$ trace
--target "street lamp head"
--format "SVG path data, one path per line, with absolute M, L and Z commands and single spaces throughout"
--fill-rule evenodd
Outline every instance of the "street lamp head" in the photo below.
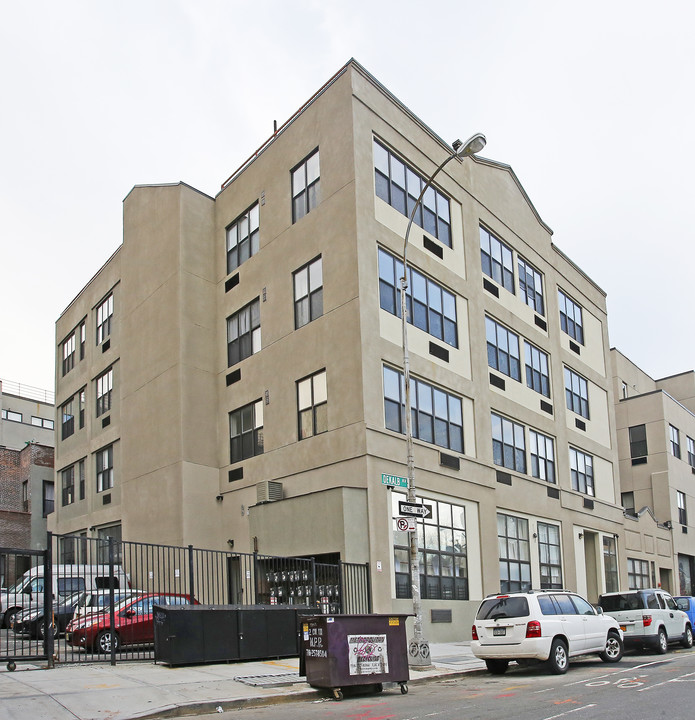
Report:
M 452 146 L 458 158 L 461 159 L 479 153 L 486 146 L 486 137 L 481 133 L 477 133 L 463 143 L 459 140 L 454 141 L 453 146 Z

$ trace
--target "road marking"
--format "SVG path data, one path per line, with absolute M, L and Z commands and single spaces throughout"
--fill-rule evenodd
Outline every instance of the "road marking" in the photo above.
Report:
M 680 676 L 676 678 L 672 678 L 666 681 L 661 682 L 647 687 L 642 688 L 637 692 L 640 692 L 653 689 L 654 688 L 662 686 L 669 683 L 683 681 L 683 678 L 687 678 L 695 676 L 695 672 L 691 672 L 693 673 L 688 673 Z
M 543 720 L 555 720 L 558 718 L 563 717 L 570 714 L 588 709 L 595 707 L 598 704 L 589 704 L 584 706 L 570 710 L 566 712 L 544 718 Z
M 670 659 L 665 659 L 642 664 L 634 667 L 630 667 L 617 670 L 599 676 L 594 679 L 599 680 L 605 678 L 609 678 L 621 674 L 631 672 L 644 668 L 667 663 L 674 662 Z M 580 680 L 570 683 L 566 683 L 563 687 L 568 687 L 580 684 L 586 684 L 586 680 Z

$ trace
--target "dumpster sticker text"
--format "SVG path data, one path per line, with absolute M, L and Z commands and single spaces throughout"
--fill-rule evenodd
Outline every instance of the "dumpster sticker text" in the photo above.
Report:
M 350 675 L 388 674 L 388 660 L 386 634 L 379 635 L 347 635 L 349 654 L 349 671 Z
M 304 623 L 303 628 L 304 641 L 307 643 L 305 654 L 307 658 L 328 658 L 327 651 L 324 644 L 323 628 L 311 627 Z

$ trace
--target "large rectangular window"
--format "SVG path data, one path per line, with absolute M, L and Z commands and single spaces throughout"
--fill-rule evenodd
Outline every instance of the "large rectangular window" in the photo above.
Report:
M 687 442 L 687 446 L 688 462 L 691 466 L 695 467 L 695 441 L 694 439 L 686 435 Z
M 523 592 L 531 589 L 531 571 L 528 520 L 504 514 L 497 514 L 500 581 L 500 589 L 502 593 L 511 592 Z
M 571 478 L 572 489 L 594 497 L 593 457 L 577 449 L 569 447 L 570 458 Z
M 75 361 L 75 333 L 73 332 L 62 344 L 62 375 L 64 376 L 74 367 Z
M 74 433 L 74 408 L 73 410 L 74 397 L 71 397 L 68 401 L 61 406 L 61 439 L 64 440 Z
M 457 320 L 455 295 L 416 270 L 408 267 L 408 285 L 406 293 L 406 302 L 408 322 L 452 346 L 457 348 Z M 401 280 L 403 276 L 403 263 L 380 247 L 379 252 L 379 273 L 380 307 L 392 314 L 401 317 Z
M 628 588 L 632 590 L 639 589 L 646 589 L 650 587 L 649 568 L 648 561 L 632 558 L 627 558 L 628 584 Z
M 15 411 L 2 409 L 1 414 L 1 418 L 9 421 L 21 423 L 23 419 L 22 413 Z
M 327 394 L 326 371 L 323 370 L 298 382 L 297 383 L 298 414 L 299 439 L 301 440 L 327 431 L 328 427 L 327 418 Z
M 69 505 L 75 502 L 75 470 L 74 466 L 71 466 L 61 471 L 62 493 L 62 505 L 65 506 Z
M 317 148 L 312 154 L 291 171 L 293 224 L 316 208 L 320 200 L 320 174 L 319 151 Z
M 679 459 L 681 458 L 680 440 L 679 429 L 672 425 L 669 425 L 670 446 L 673 456 Z
M 536 269 L 520 256 L 518 258 L 519 291 L 525 303 L 541 315 L 544 315 L 544 301 L 542 276 Z
M 648 453 L 646 431 L 646 425 L 642 424 L 643 425 L 633 426 L 629 428 L 630 455 L 632 459 L 646 457 Z
M 617 592 L 619 588 L 617 550 L 617 542 L 614 537 L 610 537 L 603 535 L 603 549 L 604 569 L 606 592 Z
M 413 437 L 460 453 L 464 451 L 463 440 L 462 401 L 459 397 L 411 377 L 411 404 Z M 401 433 L 405 433 L 405 389 L 402 373 L 384 366 L 384 395 L 386 428 Z
M 486 229 L 480 225 L 480 239 L 482 272 L 513 294 L 515 292 L 513 256 L 512 250 L 504 243 Z
M 318 257 L 295 272 L 293 278 L 295 328 L 298 329 L 323 315 L 323 289 L 322 258 Z
M 539 554 L 541 589 L 563 589 L 562 577 L 560 535 L 560 528 L 556 525 L 538 522 L 537 527 Z
M 114 482 L 113 446 L 110 445 L 96 453 L 96 470 L 97 492 L 102 492 L 114 487 Z
M 564 372 L 566 399 L 567 408 L 572 411 L 581 416 L 589 419 L 588 384 L 587 380 L 566 366 Z
M 259 297 L 227 319 L 227 334 L 228 368 L 260 351 L 261 347 L 260 304 Z
M 560 318 L 561 329 L 579 344 L 584 344 L 583 320 L 582 315 L 582 308 L 561 290 L 558 290 Z
M 96 320 L 96 346 L 101 344 L 111 335 L 111 327 L 114 308 L 113 301 L 113 295 L 111 294 L 97 307 Z
M 547 397 L 550 397 L 549 367 L 548 356 L 547 354 L 527 341 L 525 341 L 525 361 L 526 383 L 529 388 Z
M 426 181 L 420 174 L 402 161 L 377 141 L 374 139 L 374 154 L 376 195 L 408 218 L 413 212 Z M 447 246 L 452 247 L 449 198 L 431 186 L 425 192 L 424 196 L 413 217 L 413 222 Z
M 486 316 L 486 333 L 488 366 L 516 380 L 521 382 L 521 369 L 519 336 L 490 318 Z
M 524 426 L 496 414 L 491 413 L 492 431 L 493 457 L 494 464 L 522 473 L 526 473 L 526 454 Z
M 529 446 L 531 462 L 531 474 L 532 476 L 550 483 L 556 483 L 554 451 L 554 443 L 553 439 L 534 430 L 529 429 Z
M 676 491 L 677 498 L 678 516 L 678 520 L 681 525 L 687 525 L 687 516 L 686 497 L 685 493 L 680 491 Z
M 98 417 L 111 409 L 112 403 L 113 375 L 113 369 L 111 368 L 96 379 L 96 416 Z
M 229 413 L 230 425 L 230 463 L 232 464 L 264 453 L 263 420 L 263 400 L 258 400 Z
M 259 206 L 256 202 L 252 207 L 235 220 L 226 230 L 227 274 L 231 273 L 245 261 L 258 252 L 259 248 Z
M 424 503 L 432 508 L 432 516 L 424 520 L 417 519 L 417 531 L 421 595 L 423 599 L 469 600 L 467 566 L 467 551 L 465 509 L 459 505 L 425 499 Z M 411 598 L 411 581 L 409 557 L 409 533 L 394 530 L 394 561 L 397 598 Z M 393 523 L 400 514 L 398 501 L 406 501 L 406 495 L 392 491 L 391 498 Z

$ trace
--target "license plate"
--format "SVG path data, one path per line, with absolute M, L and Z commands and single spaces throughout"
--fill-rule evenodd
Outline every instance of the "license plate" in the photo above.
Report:
M 627 629 L 625 625 L 620 625 L 620 627 L 621 631 L 626 632 L 626 628 Z
M 506 628 L 502 627 L 496 627 L 494 628 L 493 629 L 493 636 L 505 636 L 506 634 Z

